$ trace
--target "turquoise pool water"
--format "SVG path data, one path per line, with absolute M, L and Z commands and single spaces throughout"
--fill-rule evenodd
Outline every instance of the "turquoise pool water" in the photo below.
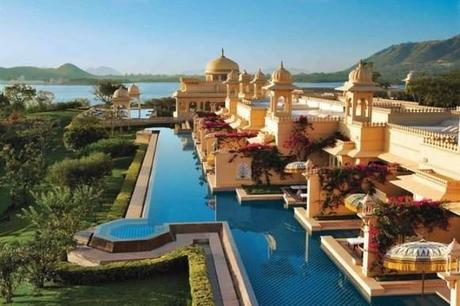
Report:
M 190 135 L 175 135 L 171 129 L 161 129 L 156 157 L 156 166 L 152 173 L 150 192 L 147 200 L 150 204 L 146 221 L 132 221 L 136 224 L 113 226 L 109 234 L 118 239 L 142 238 L 165 230 L 163 223 L 203 221 L 228 221 L 242 259 L 260 305 L 369 305 L 347 278 L 326 255 L 320 248 L 320 235 L 309 236 L 294 219 L 292 210 L 284 209 L 281 202 L 259 202 L 241 205 L 236 201 L 235 194 L 229 192 L 210 195 L 194 153 Z M 429 296 L 422 299 L 417 297 L 403 297 L 375 299 L 371 305 L 447 305 L 437 296 Z M 355 235 L 355 233 L 332 232 L 328 235 Z

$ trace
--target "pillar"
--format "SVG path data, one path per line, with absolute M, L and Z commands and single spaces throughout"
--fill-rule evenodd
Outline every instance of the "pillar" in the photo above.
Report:
M 307 176 L 308 181 L 307 194 L 307 202 L 306 215 L 308 218 L 312 218 L 319 214 L 321 210 L 321 189 L 319 177 L 318 173 L 312 173 Z
M 438 276 L 446 281 L 449 289 L 450 289 L 450 306 L 460 306 L 460 272 L 456 272 L 452 273 L 448 272 L 437 273 Z
M 376 222 L 376 216 L 364 216 L 364 225 L 363 229 L 364 237 L 363 256 L 362 261 L 362 271 L 365 276 L 371 276 L 373 267 L 375 262 L 377 258 L 377 250 L 374 249 L 374 238 Z

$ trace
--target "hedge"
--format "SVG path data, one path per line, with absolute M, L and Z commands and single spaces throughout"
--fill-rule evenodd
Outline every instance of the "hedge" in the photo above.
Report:
M 82 157 L 78 159 L 69 159 L 67 158 L 50 166 L 48 173 L 48 179 L 51 183 L 62 186 L 75 187 L 81 184 L 91 185 L 96 183 L 102 179 L 106 175 L 110 174 L 112 169 L 112 161 L 109 155 L 101 153 L 95 153 L 90 155 Z
M 101 139 L 106 138 L 109 136 L 106 130 L 100 126 L 92 125 L 76 125 L 72 124 L 66 128 L 63 137 L 64 144 L 66 148 L 70 150 L 77 151 L 82 149 L 88 145 L 97 141 Z
M 123 218 L 126 213 L 130 200 L 136 184 L 137 178 L 139 174 L 145 154 L 148 146 L 144 144 L 139 146 L 135 156 L 126 174 L 125 179 L 122 186 L 120 191 L 115 200 L 107 216 L 107 221 L 120 218 Z
M 124 261 L 89 267 L 84 267 L 68 263 L 60 263 L 54 272 L 56 281 L 71 285 L 83 285 L 133 279 L 142 279 L 167 273 L 188 268 L 190 289 L 192 301 L 192 305 L 208 306 L 215 305 L 213 297 L 212 288 L 207 272 L 206 257 L 203 249 L 198 246 L 189 246 L 172 251 L 159 258 L 133 261 Z
M 136 145 L 131 141 L 126 139 L 120 138 L 111 138 L 107 139 L 102 139 L 94 143 L 88 145 L 84 150 L 86 154 L 96 152 L 102 152 L 106 154 L 109 154 L 112 158 L 128 156 L 132 156 L 136 150 Z

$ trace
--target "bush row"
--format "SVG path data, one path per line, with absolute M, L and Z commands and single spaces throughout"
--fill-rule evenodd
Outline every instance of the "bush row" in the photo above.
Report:
M 67 158 L 50 166 L 48 172 L 48 179 L 51 183 L 72 188 L 82 184 L 91 185 L 95 184 L 105 176 L 111 174 L 112 165 L 112 161 L 109 155 L 98 152 L 100 153 L 95 153 L 76 159 L 69 159 Z
M 66 284 L 79 285 L 108 282 L 132 279 L 141 279 L 159 275 L 173 271 L 179 271 L 188 268 L 190 288 L 192 300 L 192 305 L 210 306 L 215 304 L 213 298 L 212 290 L 207 271 L 205 254 L 202 248 L 197 246 L 184 247 L 186 248 L 177 249 L 159 258 L 134 261 L 125 261 L 90 267 L 84 267 L 75 265 L 68 263 L 63 263 L 59 265 L 54 274 L 57 280 Z
M 147 149 L 147 145 L 143 144 L 138 147 L 136 154 L 130 166 L 127 171 L 123 184 L 120 191 L 115 200 L 107 216 L 107 220 L 111 220 L 121 218 L 125 215 L 139 174 L 145 154 Z
M 97 152 L 101 152 L 109 155 L 113 158 L 119 157 L 130 156 L 134 154 L 136 150 L 136 145 L 131 141 L 126 139 L 120 138 L 109 138 L 107 139 L 102 139 L 94 143 L 88 145 L 84 150 L 86 154 L 91 153 Z
M 109 136 L 106 130 L 100 126 L 94 125 L 75 125 L 73 124 L 68 127 L 65 130 L 63 137 L 65 147 L 70 150 L 77 151 L 81 150 L 90 144 L 91 144 Z

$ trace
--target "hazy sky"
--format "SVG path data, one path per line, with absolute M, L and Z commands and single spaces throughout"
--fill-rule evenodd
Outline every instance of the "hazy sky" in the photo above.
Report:
M 266 68 L 276 67 L 282 59 L 288 67 L 312 71 L 332 71 L 349 67 L 358 60 L 392 44 L 409 41 L 444 39 L 460 33 L 460 0 L 258 0 L 180 0 L 0 0 L 0 66 L 7 67 L 22 65 L 54 67 L 69 61 L 83 68 L 98 66 L 110 66 L 122 72 L 143 73 L 171 73 L 195 71 L 202 71 L 208 60 L 219 55 L 221 47 L 225 48 L 226 55 L 239 63 L 241 67 L 253 71 L 259 67 Z

